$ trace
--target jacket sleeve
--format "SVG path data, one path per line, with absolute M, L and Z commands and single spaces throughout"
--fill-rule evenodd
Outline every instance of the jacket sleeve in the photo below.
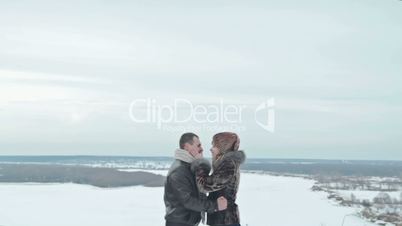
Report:
M 205 165 L 205 162 L 199 162 L 198 167 L 194 165 L 193 169 L 195 172 L 197 184 L 198 188 L 200 192 L 207 193 L 217 191 L 222 189 L 226 187 L 230 182 L 235 174 L 236 167 L 233 161 L 228 160 L 223 162 L 218 168 L 214 170 L 214 171 L 210 176 L 209 173 L 208 166 Z
M 175 196 L 184 207 L 191 210 L 199 212 L 206 212 L 210 213 L 217 212 L 218 210 L 217 202 L 212 200 L 202 199 L 199 196 L 195 197 L 191 196 L 192 192 L 191 182 L 189 180 L 185 175 L 175 174 L 170 175 L 169 179 L 172 186 L 172 190 Z

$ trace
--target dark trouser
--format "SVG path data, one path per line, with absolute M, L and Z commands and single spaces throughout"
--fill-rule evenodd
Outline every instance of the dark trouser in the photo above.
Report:
M 193 226 L 191 225 L 181 223 L 177 223 L 171 222 L 166 221 L 166 226 Z

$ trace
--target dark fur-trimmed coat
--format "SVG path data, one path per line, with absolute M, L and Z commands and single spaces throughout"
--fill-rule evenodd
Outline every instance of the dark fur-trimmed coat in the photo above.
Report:
M 205 159 L 200 159 L 193 162 L 191 167 L 196 176 L 197 185 L 200 192 L 209 193 L 208 200 L 215 200 L 221 196 L 224 196 L 228 201 L 228 207 L 226 210 L 208 214 L 207 223 L 209 225 L 221 225 L 240 224 L 239 213 L 238 207 L 236 203 L 236 197 L 240 180 L 240 166 L 245 160 L 245 155 L 243 151 L 229 151 L 214 162 L 212 175 L 209 175 L 211 168 L 209 161 Z

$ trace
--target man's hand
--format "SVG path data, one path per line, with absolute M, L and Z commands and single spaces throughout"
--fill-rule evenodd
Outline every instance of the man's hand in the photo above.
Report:
M 218 206 L 218 210 L 221 211 L 227 209 L 227 199 L 224 197 L 222 196 L 217 199 Z

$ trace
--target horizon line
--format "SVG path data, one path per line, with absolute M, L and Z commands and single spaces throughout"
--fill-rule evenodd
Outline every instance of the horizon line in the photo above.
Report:
M 174 156 L 166 156 L 162 155 L 158 156 L 134 155 L 113 155 L 81 154 L 59 154 L 55 155 L 43 154 L 23 154 L 11 155 L 5 154 L 7 155 L 0 154 L 0 158 L 3 157 L 129 157 L 152 158 L 174 158 Z M 326 158 L 328 159 L 322 158 L 295 158 L 277 157 L 273 158 L 263 157 L 250 157 L 247 159 L 251 159 L 256 160 L 254 159 L 263 160 L 306 160 L 337 161 L 381 161 L 398 162 L 402 162 L 402 159 L 392 159 L 394 160 L 386 159 L 350 159 Z M 209 157 L 204 157 L 207 158 L 211 158 Z

